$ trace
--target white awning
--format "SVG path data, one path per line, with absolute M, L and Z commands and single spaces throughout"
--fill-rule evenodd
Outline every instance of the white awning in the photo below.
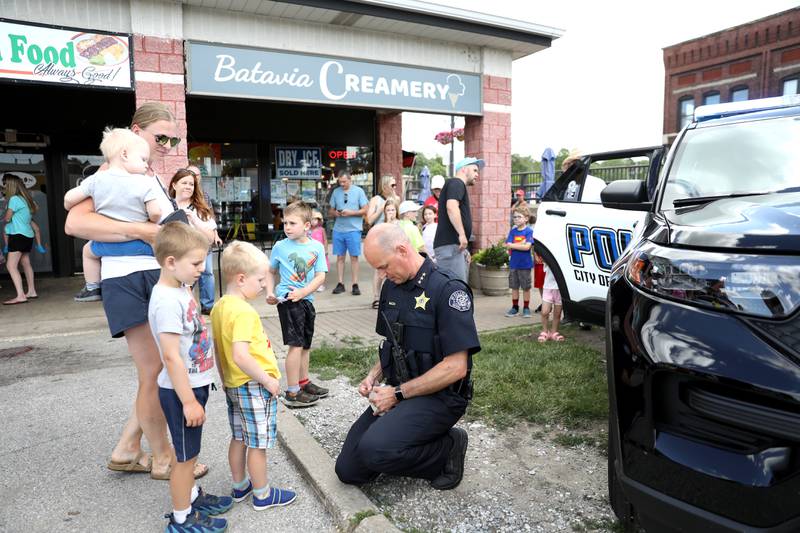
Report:
M 564 30 L 527 22 L 415 0 L 183 0 L 184 4 L 241 13 L 251 13 L 274 18 L 280 18 L 341 26 L 371 31 L 383 32 L 475 46 L 481 46 L 510 51 L 514 60 L 549 47 L 552 41 L 563 35 Z

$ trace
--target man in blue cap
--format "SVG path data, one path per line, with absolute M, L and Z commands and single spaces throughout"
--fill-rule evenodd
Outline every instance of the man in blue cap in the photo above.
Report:
M 480 169 L 485 165 L 484 160 L 471 157 L 466 157 L 455 164 L 455 178 L 446 181 L 439 196 L 438 205 L 439 221 L 434 240 L 434 252 L 439 268 L 449 270 L 466 283 L 468 278 L 468 265 L 470 257 L 467 249 L 468 243 L 472 236 L 472 220 L 467 186 L 471 186 L 479 176 Z

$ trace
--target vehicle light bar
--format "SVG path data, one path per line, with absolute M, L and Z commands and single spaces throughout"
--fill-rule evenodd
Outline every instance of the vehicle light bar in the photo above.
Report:
M 722 117 L 773 109 L 800 106 L 800 94 L 735 102 L 706 105 L 700 106 L 695 109 L 694 116 L 694 122 L 701 122 Z

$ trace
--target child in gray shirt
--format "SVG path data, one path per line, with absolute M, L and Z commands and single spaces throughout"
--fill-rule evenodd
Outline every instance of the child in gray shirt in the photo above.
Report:
M 85 179 L 76 187 L 66 193 L 64 203 L 67 210 L 89 197 L 93 199 L 96 213 L 124 222 L 158 222 L 162 216 L 156 195 L 163 194 L 155 180 L 146 176 L 150 152 L 147 142 L 127 128 L 105 129 L 100 147 L 109 167 Z M 106 243 L 91 241 L 83 247 L 83 268 L 86 285 L 75 299 L 79 301 L 100 301 L 101 255 L 154 255 L 150 245 L 142 241 L 132 241 L 121 243 Z

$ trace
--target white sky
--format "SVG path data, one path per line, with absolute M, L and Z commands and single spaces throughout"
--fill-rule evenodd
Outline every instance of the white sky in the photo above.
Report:
M 673 0 L 667 3 L 620 0 L 600 2 L 565 0 L 547 2 L 526 0 L 492 0 L 492 14 L 562 29 L 566 32 L 547 49 L 514 62 L 512 82 L 512 152 L 532 156 L 538 160 L 545 147 L 576 149 L 586 153 L 661 144 L 663 123 L 664 68 L 662 48 L 796 7 L 799 0 L 760 0 L 756 2 L 736 2 L 717 0 Z M 450 147 L 433 141 L 434 134 L 449 128 L 450 116 L 403 113 L 403 148 L 431 155 L 440 153 L 448 163 Z M 437 0 L 432 2 L 479 12 L 486 10 L 487 0 Z M 463 157 L 463 141 L 455 144 L 455 161 Z M 456 117 L 456 126 L 463 126 L 463 119 Z

